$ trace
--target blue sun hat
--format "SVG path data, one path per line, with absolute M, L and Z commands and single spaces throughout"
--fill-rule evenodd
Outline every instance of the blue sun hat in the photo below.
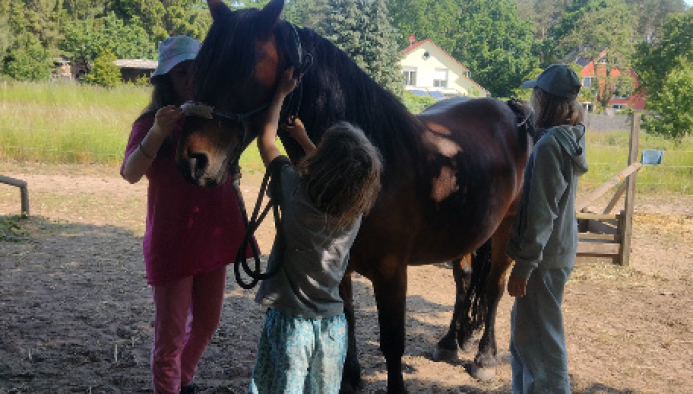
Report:
M 576 98 L 582 85 L 575 71 L 565 64 L 554 64 L 545 69 L 536 79 L 526 81 L 522 83 L 522 88 L 532 88 L 537 87 L 548 93 L 561 98 L 572 99 Z
M 150 82 L 154 82 L 155 78 L 167 74 L 170 70 L 181 62 L 194 59 L 199 51 L 201 43 L 195 39 L 182 35 L 177 35 L 167 38 L 159 44 L 158 49 L 159 55 L 157 67 L 150 77 Z

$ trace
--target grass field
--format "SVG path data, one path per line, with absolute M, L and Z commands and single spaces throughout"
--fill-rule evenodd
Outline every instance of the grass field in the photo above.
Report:
M 149 88 L 122 86 L 112 89 L 73 84 L 24 83 L 0 82 L 0 160 L 54 163 L 82 163 L 117 164 L 121 162 L 132 122 L 148 102 L 151 92 Z M 662 191 L 693 194 L 693 137 L 686 138 L 678 145 L 662 138 L 642 133 L 640 139 L 640 148 L 665 150 L 663 165 L 646 167 L 638 173 L 638 191 Z M 590 169 L 581 182 L 583 188 L 594 189 L 626 167 L 628 151 L 629 133 L 621 131 L 607 132 L 592 132 L 587 134 L 587 152 Z M 263 168 L 256 148 L 252 143 L 241 159 L 241 166 L 246 170 L 257 171 Z M 419 112 L 425 104 L 412 99 L 407 102 L 413 112 Z

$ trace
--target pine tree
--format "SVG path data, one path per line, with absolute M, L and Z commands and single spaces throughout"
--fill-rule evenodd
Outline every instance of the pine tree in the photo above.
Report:
M 288 21 L 295 24 L 300 27 L 316 28 L 325 17 L 326 5 L 329 0 L 292 0 L 285 5 L 283 13 L 283 18 Z
M 397 35 L 389 20 L 386 0 L 375 0 L 370 3 L 364 2 L 365 6 L 370 8 L 369 17 L 367 18 L 368 24 L 365 37 L 364 54 L 366 65 L 366 71 L 377 83 L 399 96 L 403 94 L 404 90 L 402 76 L 400 68 L 400 54 L 397 44 Z
M 386 0 L 328 0 L 324 9 L 324 17 L 319 24 L 316 30 L 350 56 L 356 63 L 363 70 L 380 85 L 398 95 L 403 94 L 403 85 L 399 67 L 399 54 L 396 43 L 395 32 L 389 21 Z

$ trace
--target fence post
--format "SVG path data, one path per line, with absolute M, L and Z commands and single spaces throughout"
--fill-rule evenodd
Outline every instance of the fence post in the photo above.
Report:
M 635 188 L 637 172 L 635 172 L 626 179 L 625 206 L 622 215 L 622 235 L 620 255 L 620 264 L 624 266 L 628 266 L 631 252 L 632 220 L 634 209 Z M 632 116 L 631 133 L 630 137 L 628 163 L 630 165 L 638 161 L 640 125 L 641 113 L 636 111 Z

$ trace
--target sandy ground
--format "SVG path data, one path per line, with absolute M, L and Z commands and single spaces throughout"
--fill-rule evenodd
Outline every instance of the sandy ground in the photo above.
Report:
M 22 221 L 15 240 L 0 242 L 0 394 L 19 393 L 150 393 L 149 357 L 152 329 L 152 307 L 141 256 L 141 239 L 145 206 L 146 181 L 132 186 L 118 177 L 116 168 L 0 164 L 0 174 L 26 180 L 29 184 L 31 217 Z M 600 260 L 580 261 L 568 285 L 564 304 L 569 360 L 574 393 L 693 393 L 693 318 L 691 314 L 693 271 L 693 198 L 689 196 L 637 196 L 631 265 L 623 268 Z M 497 335 L 500 362 L 495 380 L 480 383 L 464 372 L 475 352 L 461 352 L 457 361 L 446 363 L 431 362 L 430 354 L 450 320 L 455 289 L 450 270 L 439 266 L 410 268 L 405 365 L 405 378 L 411 393 L 510 393 L 510 376 L 507 347 L 510 298 L 504 296 L 499 309 Z M 230 272 L 222 323 L 203 359 L 196 380 L 205 393 L 244 393 L 250 374 L 264 311 L 252 301 L 253 292 L 237 287 Z M 375 306 L 369 281 L 356 277 L 357 337 L 367 393 L 382 392 L 385 386 L 385 362 L 378 348 L 378 331 Z M 0 220 L 19 213 L 19 189 L 0 184 Z M 261 174 L 245 174 L 242 183 L 247 202 L 254 203 Z M 263 227 L 257 237 L 267 252 L 273 235 L 270 227 Z

